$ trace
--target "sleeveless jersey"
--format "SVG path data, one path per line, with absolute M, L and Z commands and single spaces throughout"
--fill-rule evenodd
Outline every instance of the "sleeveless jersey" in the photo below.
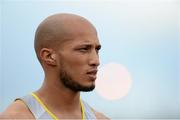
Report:
M 33 96 L 29 94 L 30 95 L 27 95 L 21 98 L 15 99 L 18 100 L 22 100 L 26 105 L 29 109 L 35 118 L 36 119 L 47 119 L 51 120 L 53 119 L 46 111 L 43 107 Z M 82 101 L 83 107 L 84 105 L 85 120 L 95 120 L 96 118 L 95 114 L 90 107 L 86 102 Z

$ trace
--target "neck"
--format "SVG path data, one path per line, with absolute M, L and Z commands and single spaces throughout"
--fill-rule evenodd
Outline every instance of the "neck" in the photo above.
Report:
M 80 92 L 75 92 L 71 90 L 70 89 L 65 87 L 60 81 L 57 81 L 57 79 L 45 79 L 43 84 L 41 88 L 37 91 L 34 93 L 38 95 L 38 96 L 51 111 L 71 112 L 69 111 L 75 112 L 81 109 L 80 104 Z

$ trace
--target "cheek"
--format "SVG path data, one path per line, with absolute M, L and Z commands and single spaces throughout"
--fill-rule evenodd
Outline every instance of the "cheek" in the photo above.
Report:
M 70 55 L 72 56 L 67 56 L 65 60 L 67 63 L 68 64 L 71 66 L 76 68 L 77 67 L 81 67 L 87 64 L 87 56 L 83 55 L 73 54 Z
M 85 71 L 87 64 L 86 59 L 81 57 L 73 56 L 70 57 L 63 60 L 63 64 L 65 68 L 67 71 L 68 72 L 71 74 L 79 75 L 85 72 Z

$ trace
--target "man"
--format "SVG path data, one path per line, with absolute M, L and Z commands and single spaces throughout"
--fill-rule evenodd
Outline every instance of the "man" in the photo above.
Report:
M 45 75 L 44 82 L 41 88 L 35 92 L 31 94 L 18 99 L 7 108 L 0 116 L 1 119 L 5 118 L 12 119 L 10 118 L 21 119 L 56 119 L 54 120 L 61 119 L 108 119 L 102 114 L 97 112 L 88 105 L 88 104 L 81 100 L 80 95 L 80 91 L 92 91 L 95 87 L 95 83 L 97 71 L 99 64 L 99 58 L 98 51 L 100 50 L 101 46 L 98 39 L 97 33 L 95 28 L 89 21 L 82 17 L 77 15 L 63 13 L 65 14 L 56 14 L 49 17 L 44 20 L 39 26 L 36 31 L 34 44 L 37 57 L 41 64 Z

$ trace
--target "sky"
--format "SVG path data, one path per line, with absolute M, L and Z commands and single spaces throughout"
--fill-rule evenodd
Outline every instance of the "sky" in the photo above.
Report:
M 1 29 L 0 34 L 0 107 L 0 111 L 3 111 L 16 97 L 20 97 L 29 93 L 39 88 L 43 81 L 43 72 L 40 65 L 37 61 L 33 47 L 34 33 L 40 22 L 48 16 L 53 14 L 66 12 L 80 15 L 86 18 L 93 23 L 97 30 L 100 41 L 102 45 L 102 49 L 100 53 L 101 64 L 98 76 L 96 89 L 90 93 L 82 93 L 82 98 L 97 110 L 102 112 L 111 118 L 165 118 L 169 119 L 176 118 L 180 118 L 180 63 L 179 61 L 180 51 L 179 30 L 180 26 L 178 17 L 179 15 L 179 2 L 175 0 L 107 0 L 91 1 L 89 0 L 85 1 L 79 0 L 75 1 L 71 0 L 44 0 L 1 0 L 0 13 L 1 13 L 0 20 Z

